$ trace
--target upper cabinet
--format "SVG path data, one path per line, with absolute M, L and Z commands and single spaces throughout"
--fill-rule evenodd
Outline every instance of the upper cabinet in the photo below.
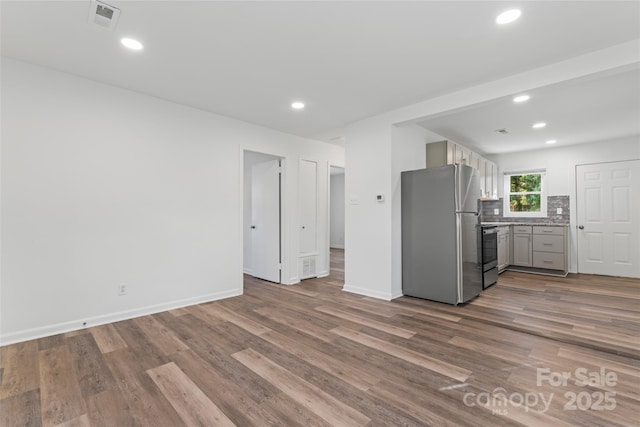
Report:
M 482 157 L 478 154 L 461 145 L 454 142 L 446 140 L 427 144 L 426 147 L 426 167 L 437 167 L 449 164 L 464 164 L 470 166 L 479 171 L 481 189 L 483 198 L 497 198 L 497 190 L 498 184 L 497 180 L 498 174 L 498 168 L 496 164 Z
M 455 163 L 455 146 L 456 144 L 449 141 L 439 141 L 441 142 L 431 143 L 426 145 L 426 167 L 436 167 Z

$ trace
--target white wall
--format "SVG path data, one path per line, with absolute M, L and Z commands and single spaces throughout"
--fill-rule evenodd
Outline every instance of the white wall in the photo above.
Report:
M 390 202 L 378 203 L 375 199 L 376 194 L 383 194 L 388 197 L 391 193 L 391 125 L 377 120 L 365 120 L 345 130 L 346 156 L 350 159 L 345 170 L 345 189 L 346 195 L 345 218 L 345 285 L 343 290 L 384 299 L 392 299 L 391 284 L 391 206 Z
M 345 205 L 345 173 L 330 175 L 330 247 L 344 249 Z
M 392 284 L 391 292 L 393 299 L 402 295 L 402 245 L 401 208 L 402 204 L 401 193 L 401 172 L 411 170 L 422 169 L 426 167 L 426 143 L 442 140 L 442 137 L 426 130 L 416 125 L 407 125 L 405 126 L 393 126 L 392 131 L 392 195 L 391 199 L 392 209 Z
M 342 147 L 296 137 L 7 58 L 2 58 L 2 150 L 1 331 L 3 344 L 79 328 L 85 320 L 89 326 L 207 300 L 236 295 L 242 292 L 243 245 L 242 228 L 243 179 L 242 154 L 243 148 L 284 157 L 287 165 L 283 174 L 285 207 L 284 277 L 291 282 L 297 280 L 297 162 L 300 155 L 313 156 L 325 164 L 344 164 Z M 122 282 L 128 283 L 128 295 L 117 296 L 117 285 Z M 326 225 L 319 244 L 328 252 Z M 326 194 L 318 199 L 326 211 Z M 323 254 L 320 261 L 328 266 L 328 257 Z
M 640 159 L 640 137 L 637 136 L 610 141 L 604 141 L 595 143 L 574 145 L 563 147 L 556 147 L 524 152 L 486 156 L 499 165 L 498 181 L 499 197 L 503 196 L 503 182 L 504 172 L 509 172 L 542 168 L 546 169 L 546 182 L 549 196 L 564 195 L 570 195 L 570 259 L 569 272 L 577 272 L 576 211 L 576 165 Z

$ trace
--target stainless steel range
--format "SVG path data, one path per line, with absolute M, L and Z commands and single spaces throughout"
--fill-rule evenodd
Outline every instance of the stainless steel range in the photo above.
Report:
M 481 236 L 480 240 L 481 244 L 481 253 L 483 277 L 482 284 L 483 284 L 482 288 L 485 289 L 497 282 L 498 278 L 498 269 L 497 265 L 498 253 L 498 234 L 498 230 L 496 226 L 480 226 Z

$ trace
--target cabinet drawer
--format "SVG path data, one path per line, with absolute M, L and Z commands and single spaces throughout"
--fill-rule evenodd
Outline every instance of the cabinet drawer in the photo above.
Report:
M 564 252 L 564 236 L 552 235 L 541 235 L 533 234 L 533 251 L 558 252 Z
M 516 234 L 531 234 L 532 232 L 532 226 L 513 226 L 513 233 Z
M 533 251 L 533 267 L 540 268 L 560 270 L 565 270 L 564 253 L 543 252 L 539 252 Z
M 563 236 L 564 234 L 564 227 L 548 226 L 534 226 L 533 229 L 533 234 L 548 235 L 558 235 Z
M 498 231 L 498 234 L 499 236 L 504 235 L 508 235 L 510 231 L 509 226 L 499 226 L 497 227 Z

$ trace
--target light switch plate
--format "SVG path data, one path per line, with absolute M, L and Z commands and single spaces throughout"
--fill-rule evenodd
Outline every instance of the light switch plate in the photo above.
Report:
M 561 215 L 563 213 L 563 209 L 560 207 L 556 209 L 556 214 Z

